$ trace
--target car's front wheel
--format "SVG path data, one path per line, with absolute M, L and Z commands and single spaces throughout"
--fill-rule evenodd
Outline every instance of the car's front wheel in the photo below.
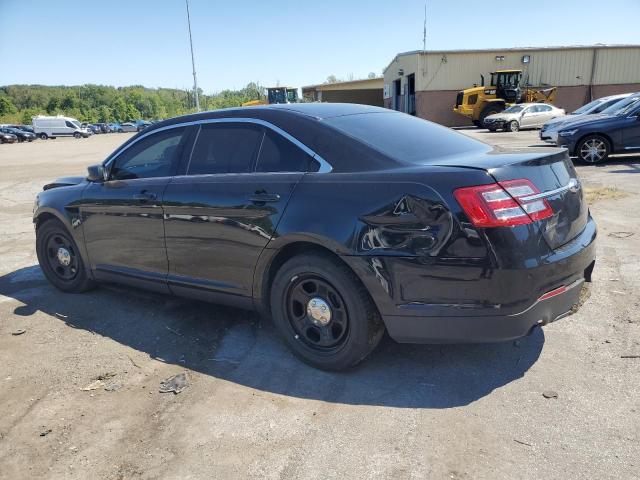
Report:
M 506 130 L 510 132 L 518 132 L 520 128 L 519 124 L 516 120 L 509 122 L 507 125 Z
M 292 257 L 277 272 L 272 285 L 270 298 L 273 321 L 289 346 L 298 357 L 315 367 L 328 370 L 339 370 L 354 366 L 361 361 L 377 346 L 384 332 L 384 326 L 376 307 L 365 288 L 351 270 L 339 261 L 325 254 L 306 254 Z
M 606 160 L 610 152 L 610 146 L 608 140 L 598 135 L 593 135 L 586 137 L 579 142 L 576 149 L 576 153 L 579 159 L 583 162 L 591 164 L 595 164 Z
M 57 288 L 65 292 L 78 293 L 85 291 L 93 287 L 93 283 L 87 275 L 85 267 L 76 244 L 64 225 L 58 219 L 46 220 L 36 231 L 36 252 L 41 269 L 48 280 Z
M 76 132 L 73 134 L 74 138 L 79 139 L 83 136 L 78 132 Z

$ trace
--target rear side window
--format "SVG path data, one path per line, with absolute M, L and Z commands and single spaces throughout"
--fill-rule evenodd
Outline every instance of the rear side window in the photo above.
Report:
M 270 129 L 265 129 L 265 134 L 258 160 L 256 171 L 261 172 L 297 172 L 318 171 L 319 164 L 309 155 L 286 138 Z
M 263 132 L 261 127 L 254 125 L 241 123 L 233 124 L 216 124 L 202 125 L 195 144 L 187 172 L 188 175 L 243 173 L 251 172 L 263 137 Z
M 486 151 L 492 149 L 488 145 L 447 128 L 403 113 L 386 112 L 339 116 L 325 119 L 325 123 L 368 145 L 384 154 L 401 161 L 420 164 L 427 164 L 446 155 L 453 155 L 476 151 Z

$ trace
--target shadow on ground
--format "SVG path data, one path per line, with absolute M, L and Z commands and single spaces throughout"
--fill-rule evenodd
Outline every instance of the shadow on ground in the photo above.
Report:
M 16 316 L 30 316 L 39 310 L 65 323 L 70 327 L 90 331 L 147 354 L 152 358 L 260 390 L 288 396 L 347 404 L 425 408 L 447 408 L 466 405 L 519 378 L 537 361 L 544 343 L 544 334 L 540 328 L 516 345 L 512 342 L 481 345 L 456 345 L 434 346 L 397 344 L 387 337 L 366 362 L 351 371 L 339 373 L 322 372 L 305 365 L 294 357 L 280 340 L 270 322 L 261 320 L 253 313 L 219 306 L 118 287 L 104 286 L 82 295 L 64 294 L 54 289 L 44 278 L 38 266 L 30 266 L 0 277 L 0 294 L 16 299 L 23 304 L 13 309 Z

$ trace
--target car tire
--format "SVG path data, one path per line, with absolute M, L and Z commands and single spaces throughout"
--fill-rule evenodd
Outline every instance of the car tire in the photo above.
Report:
M 480 125 L 481 128 L 486 128 L 484 121 L 487 116 L 499 113 L 499 112 L 503 111 L 503 108 L 501 108 L 497 105 L 488 105 L 483 109 L 481 113 L 478 121 Z
M 74 138 L 79 139 L 83 136 L 78 132 L 76 132 L 73 134 Z
M 59 290 L 69 293 L 81 293 L 94 287 L 94 282 L 89 278 L 78 248 L 71 235 L 62 223 L 56 219 L 49 219 L 39 226 L 36 232 L 36 253 L 41 268 L 46 278 Z
M 519 123 L 517 121 L 513 120 L 508 123 L 505 129 L 506 131 L 513 132 L 518 132 L 520 129 Z
M 270 293 L 271 313 L 275 325 L 295 355 L 307 363 L 319 369 L 336 371 L 355 366 L 374 350 L 384 333 L 384 325 L 375 305 L 367 291 L 352 271 L 339 261 L 328 255 L 318 254 L 306 254 L 293 257 L 284 263 L 275 276 Z
M 608 157 L 611 151 L 611 148 L 608 140 L 602 136 L 596 135 L 590 135 L 580 140 L 577 145 L 575 153 L 581 162 L 588 164 L 596 164 L 605 161 Z
M 43 140 L 47 140 L 48 139 L 48 135 L 44 132 L 39 135 L 39 138 Z

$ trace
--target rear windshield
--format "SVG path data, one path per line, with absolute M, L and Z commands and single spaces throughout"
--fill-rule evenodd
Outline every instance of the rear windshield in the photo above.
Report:
M 437 158 L 474 151 L 486 151 L 492 149 L 488 145 L 447 128 L 409 115 L 395 112 L 387 113 L 372 113 L 340 116 L 324 119 L 325 123 L 393 158 L 403 161 L 420 164 L 428 163 Z

